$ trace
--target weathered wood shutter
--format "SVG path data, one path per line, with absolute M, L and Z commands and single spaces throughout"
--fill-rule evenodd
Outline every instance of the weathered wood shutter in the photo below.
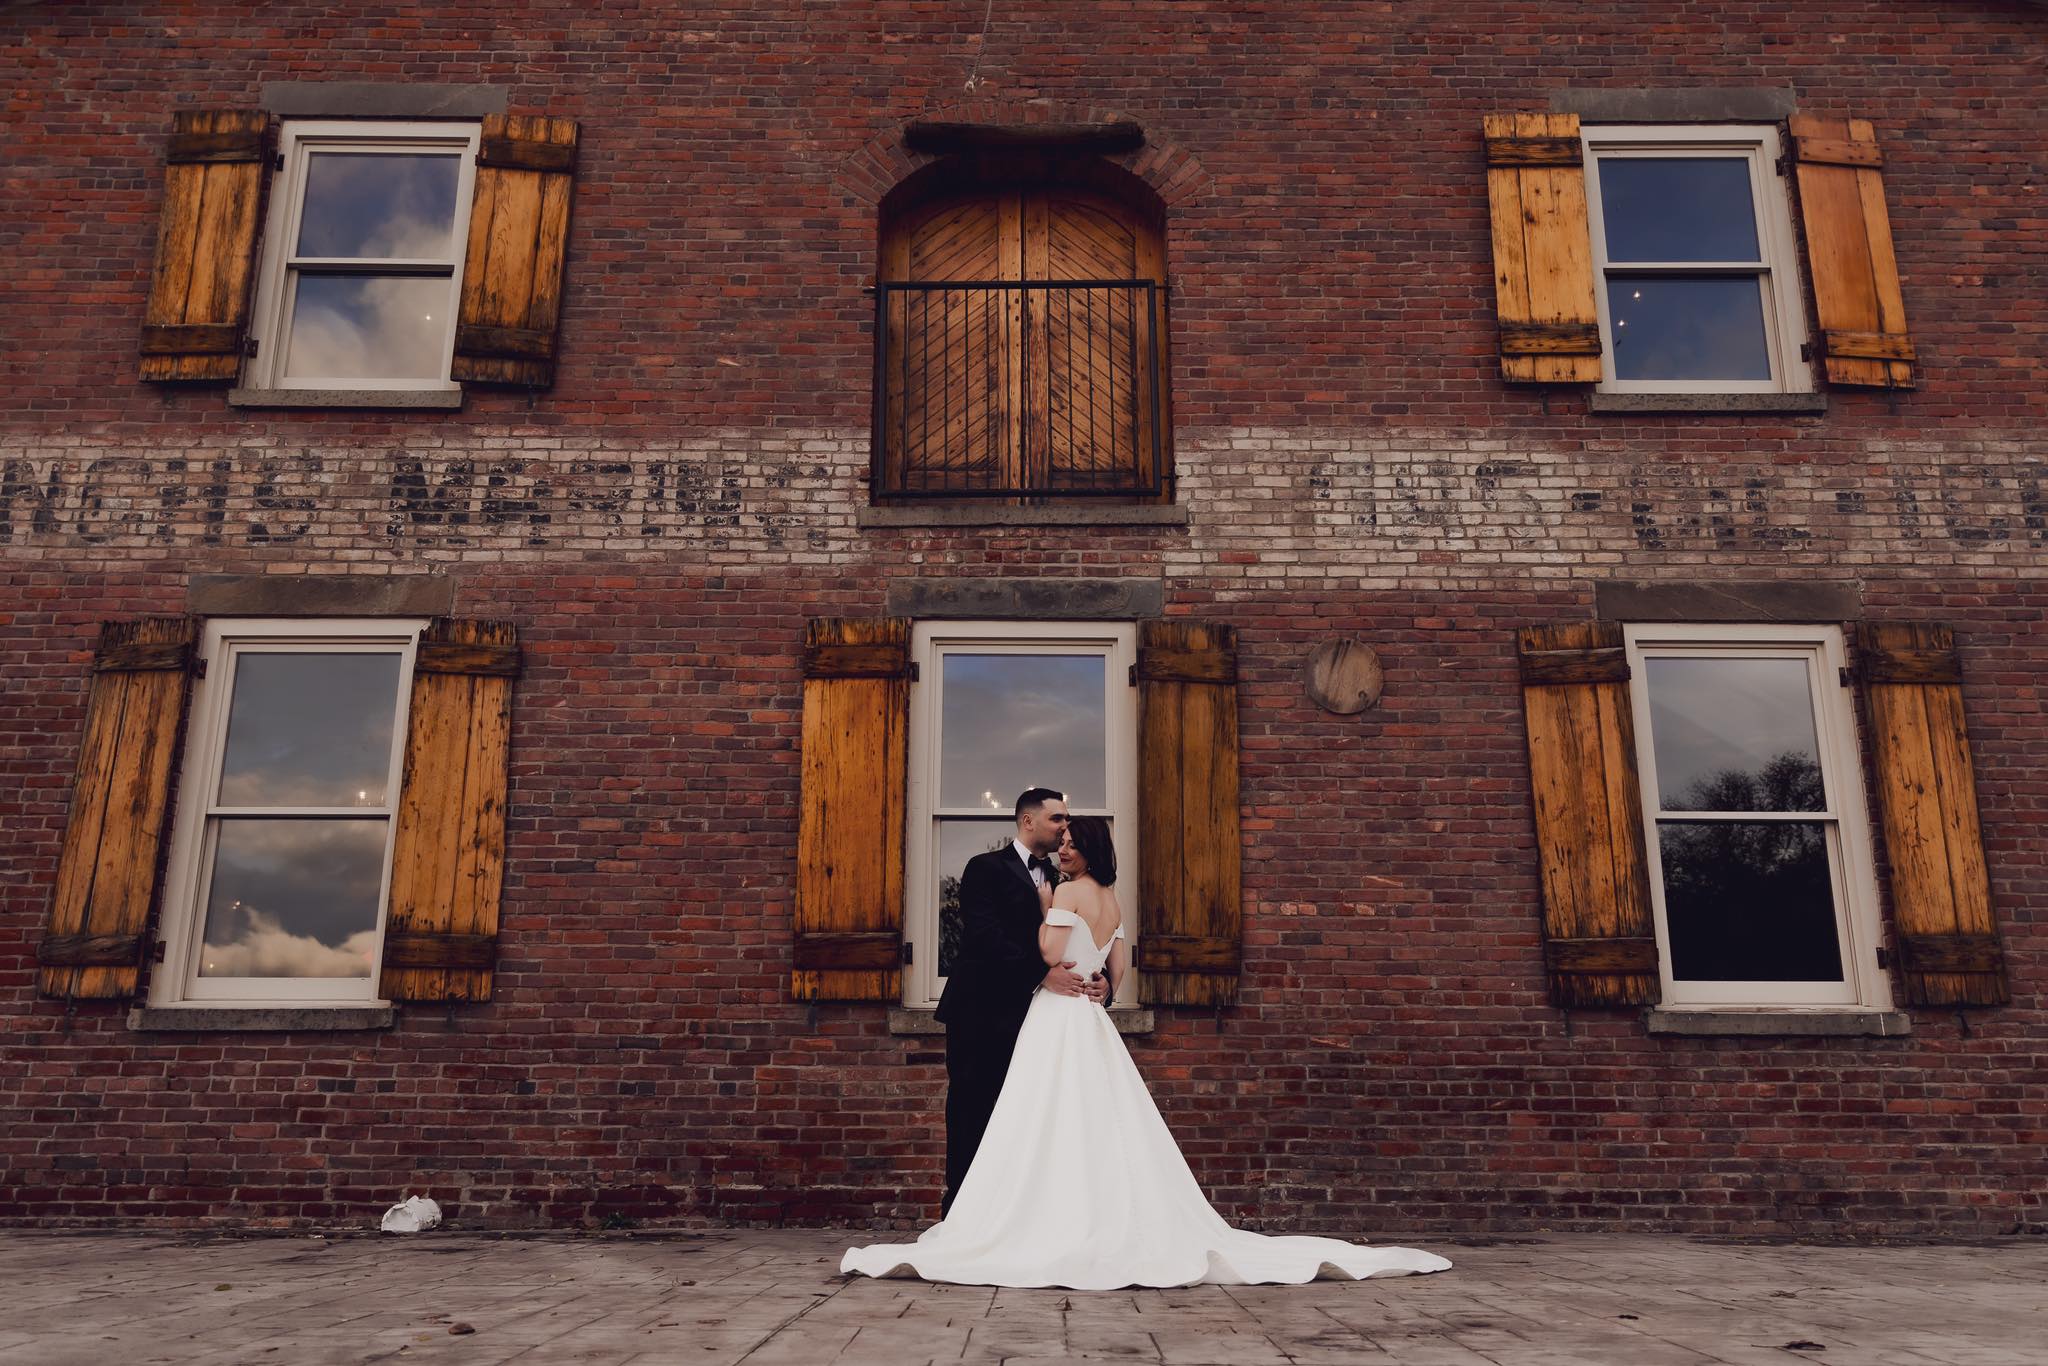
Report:
M 900 1000 L 906 820 L 907 740 L 910 670 L 908 621 L 899 618 L 813 620 L 807 626 L 803 657 L 801 788 L 791 984 L 799 1000 L 890 1001 Z
M 382 963 L 381 992 L 387 999 L 403 1001 L 483 1001 L 491 998 L 503 876 L 512 686 L 520 666 L 516 627 L 507 623 L 436 618 L 422 634 L 415 658 Z
M 1597 383 L 1603 375 L 1579 118 L 1574 114 L 1502 114 L 1484 116 L 1502 377 L 1512 383 Z
M 1907 330 L 1900 280 L 1884 198 L 1881 155 L 1871 122 L 1862 119 L 1832 120 L 1797 114 L 1789 119 L 1803 225 L 1827 378 L 1836 385 L 1913 388 L 1914 347 Z
M 1148 1003 L 1201 1006 L 1235 1002 L 1239 978 L 1242 934 L 1236 633 L 1229 625 L 1179 620 L 1142 622 L 1138 649 L 1140 906 L 1137 945 L 1140 996 Z
M 204 110 L 176 113 L 166 159 L 165 193 L 150 292 L 141 337 L 140 378 L 152 381 L 215 381 L 235 378 L 241 365 L 248 321 L 266 148 L 267 116 L 258 111 Z
M 105 623 L 100 631 L 85 727 L 45 935 L 38 950 L 40 992 L 60 998 L 121 998 L 135 994 L 168 821 L 169 791 L 182 735 L 182 720 L 192 674 L 197 621 L 173 616 Z
M 1623 632 L 1618 623 L 1586 622 L 1523 629 L 1518 645 L 1543 900 L 1544 956 L 1551 1000 L 1560 1007 L 1598 1007 L 1654 1004 L 1661 992 Z
M 1901 980 L 1907 1002 L 1918 1005 L 1999 1005 L 2010 1000 L 2003 952 L 1992 907 L 1961 695 L 1959 658 L 1949 628 L 1925 623 L 1867 623 L 1857 630 L 1857 671 L 1864 686 L 1891 881 Z
M 452 368 L 453 379 L 539 388 L 552 384 L 579 126 L 570 119 L 493 114 L 483 120 Z

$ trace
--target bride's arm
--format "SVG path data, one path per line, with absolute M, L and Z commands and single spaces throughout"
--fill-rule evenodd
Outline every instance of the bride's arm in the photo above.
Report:
M 1038 931 L 1038 945 L 1041 956 L 1050 967 L 1070 961 L 1066 953 L 1074 928 L 1070 925 L 1056 925 L 1042 922 Z M 1070 894 L 1046 888 L 1041 890 L 1042 901 L 1048 910 L 1058 904 L 1059 909 L 1072 911 L 1074 898 Z

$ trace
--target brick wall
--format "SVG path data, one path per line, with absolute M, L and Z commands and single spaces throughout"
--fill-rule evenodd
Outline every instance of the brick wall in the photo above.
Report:
M 1171 610 L 1230 620 L 1242 630 L 1246 959 L 1241 1005 L 1221 1015 L 1166 1011 L 1134 1051 L 1203 1183 L 1233 1219 L 1351 1233 L 1620 1224 L 1705 1231 L 1996 1231 L 2039 1220 L 2048 1060 L 2042 1045 L 2044 745 L 2037 678 L 2048 661 L 2041 197 L 2048 125 L 2035 92 L 2043 20 L 2030 5 L 1729 6 L 1591 7 L 1564 26 L 1533 10 L 1466 18 L 1470 6 L 1134 6 L 1027 16 L 892 5 L 402 7 L 66 5 L 12 16 L 0 303 L 0 605 L 0 998 L 10 1045 L 0 1057 L 0 1219 L 359 1222 L 408 1189 L 433 1192 L 462 1219 L 510 1225 L 603 1218 L 918 1221 L 936 1204 L 943 1069 L 936 1040 L 890 1036 L 877 1006 L 795 1006 L 786 994 L 804 618 L 874 612 L 901 575 L 1161 577 Z M 1855 579 L 1869 614 L 1955 625 L 2013 1005 L 1969 1014 L 1915 1011 L 1910 1038 L 1651 1038 L 1630 1013 L 1560 1014 L 1545 1003 L 1513 627 L 1586 615 L 1602 579 Z M 182 609 L 190 574 L 424 571 L 455 577 L 458 614 L 517 620 L 529 663 L 517 691 L 501 973 L 489 1006 L 408 1010 L 391 1034 L 172 1037 L 131 1033 L 118 1006 L 37 1000 L 33 965 L 81 730 L 90 644 L 100 619 Z M 155 389 L 132 380 L 170 110 L 254 101 L 264 80 L 497 82 L 516 110 L 574 115 L 584 127 L 558 385 L 538 397 L 477 392 L 457 414 L 232 412 L 216 390 Z M 1876 119 L 1922 387 L 1909 395 L 1833 394 L 1825 417 L 1615 416 L 1497 382 L 1479 114 L 1539 107 L 1562 85 L 1794 86 L 1803 110 Z M 1120 110 L 1148 128 L 1147 173 L 1168 201 L 1180 527 L 862 528 L 875 200 L 906 166 L 895 132 L 914 113 Z M 1300 659 L 1333 631 L 1373 643 L 1389 670 L 1381 708 L 1337 719 L 1302 697 Z

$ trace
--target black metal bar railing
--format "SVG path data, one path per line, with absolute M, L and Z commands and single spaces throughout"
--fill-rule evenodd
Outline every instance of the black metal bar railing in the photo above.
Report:
M 1157 496 L 1165 486 L 1162 431 L 1161 284 L 1140 280 L 985 281 L 981 282 L 884 282 L 877 285 L 872 490 L 880 498 L 1093 496 Z

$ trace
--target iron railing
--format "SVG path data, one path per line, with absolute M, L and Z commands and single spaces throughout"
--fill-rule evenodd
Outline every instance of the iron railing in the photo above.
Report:
M 1163 285 L 1143 280 L 986 281 L 982 282 L 884 282 L 877 285 L 872 484 L 877 498 L 1007 498 L 1055 496 L 1158 496 L 1165 487 L 1161 350 Z

